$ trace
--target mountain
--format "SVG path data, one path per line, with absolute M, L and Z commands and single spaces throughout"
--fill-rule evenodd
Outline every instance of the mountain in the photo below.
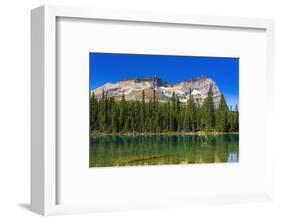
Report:
M 175 84 L 172 84 L 157 77 L 141 78 L 136 78 L 124 80 L 114 83 L 107 83 L 98 88 L 92 91 L 99 100 L 102 96 L 103 90 L 109 97 L 113 97 L 117 100 L 121 100 L 123 93 L 126 100 L 142 100 L 142 91 L 144 91 L 146 101 L 152 98 L 154 89 L 159 102 L 166 102 L 172 99 L 173 91 L 181 103 L 187 102 L 190 97 L 190 91 L 193 96 L 196 104 L 199 108 L 203 103 L 206 98 L 207 98 L 208 92 L 211 86 L 212 86 L 213 95 L 215 108 L 217 108 L 220 101 L 221 93 L 216 83 L 210 78 L 203 76 L 197 78 L 180 82 Z

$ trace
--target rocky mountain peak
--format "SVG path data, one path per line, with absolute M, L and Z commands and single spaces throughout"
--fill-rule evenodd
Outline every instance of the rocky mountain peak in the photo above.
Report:
M 203 102 L 207 98 L 210 87 L 212 87 L 214 102 L 216 109 L 218 107 L 221 95 L 220 91 L 216 83 L 210 78 L 205 76 L 201 76 L 197 78 L 187 80 L 174 84 L 169 83 L 156 76 L 145 78 L 133 78 L 124 80 L 114 83 L 107 83 L 98 88 L 95 89 L 94 92 L 98 99 L 101 98 L 103 91 L 110 97 L 114 97 L 116 100 L 120 100 L 124 93 L 126 100 L 142 100 L 142 92 L 143 90 L 145 93 L 146 102 L 150 100 L 155 90 L 157 98 L 161 102 L 167 102 L 172 99 L 173 92 L 177 96 L 181 103 L 186 103 L 192 95 L 198 107 L 202 106 Z
M 119 81 L 120 82 L 127 82 L 132 83 L 130 82 L 138 83 L 149 82 L 155 86 L 156 87 L 165 86 L 169 83 L 156 76 L 155 74 L 155 76 L 151 76 L 146 78 L 131 78 Z

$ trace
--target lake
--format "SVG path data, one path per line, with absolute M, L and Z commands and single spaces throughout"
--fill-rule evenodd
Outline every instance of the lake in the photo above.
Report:
M 210 163 L 233 162 L 238 162 L 239 158 L 239 134 L 209 135 L 199 135 L 194 135 L 122 135 L 114 135 L 92 136 L 90 139 L 90 167 L 101 167 L 124 166 L 153 165 L 182 164 Z

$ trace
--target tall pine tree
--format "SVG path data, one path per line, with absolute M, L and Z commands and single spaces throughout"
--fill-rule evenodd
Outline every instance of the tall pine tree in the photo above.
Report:
M 201 110 L 202 108 L 202 122 L 201 127 L 202 125 L 203 130 L 208 131 L 213 131 L 215 127 L 215 110 L 213 98 L 213 94 L 212 85 L 211 85 L 208 92 L 208 95 L 203 104 Z
M 222 93 L 219 105 L 217 112 L 216 123 L 216 130 L 220 132 L 228 132 L 229 128 L 229 122 L 228 117 L 229 113 L 228 107 L 226 103 L 226 101 L 223 94 Z

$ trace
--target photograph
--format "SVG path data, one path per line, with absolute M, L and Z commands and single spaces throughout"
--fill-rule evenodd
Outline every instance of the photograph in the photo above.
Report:
M 89 52 L 89 167 L 108 167 L 188 164 L 221 163 L 239 163 L 239 57 L 217 57 L 168 55 L 109 53 Z

